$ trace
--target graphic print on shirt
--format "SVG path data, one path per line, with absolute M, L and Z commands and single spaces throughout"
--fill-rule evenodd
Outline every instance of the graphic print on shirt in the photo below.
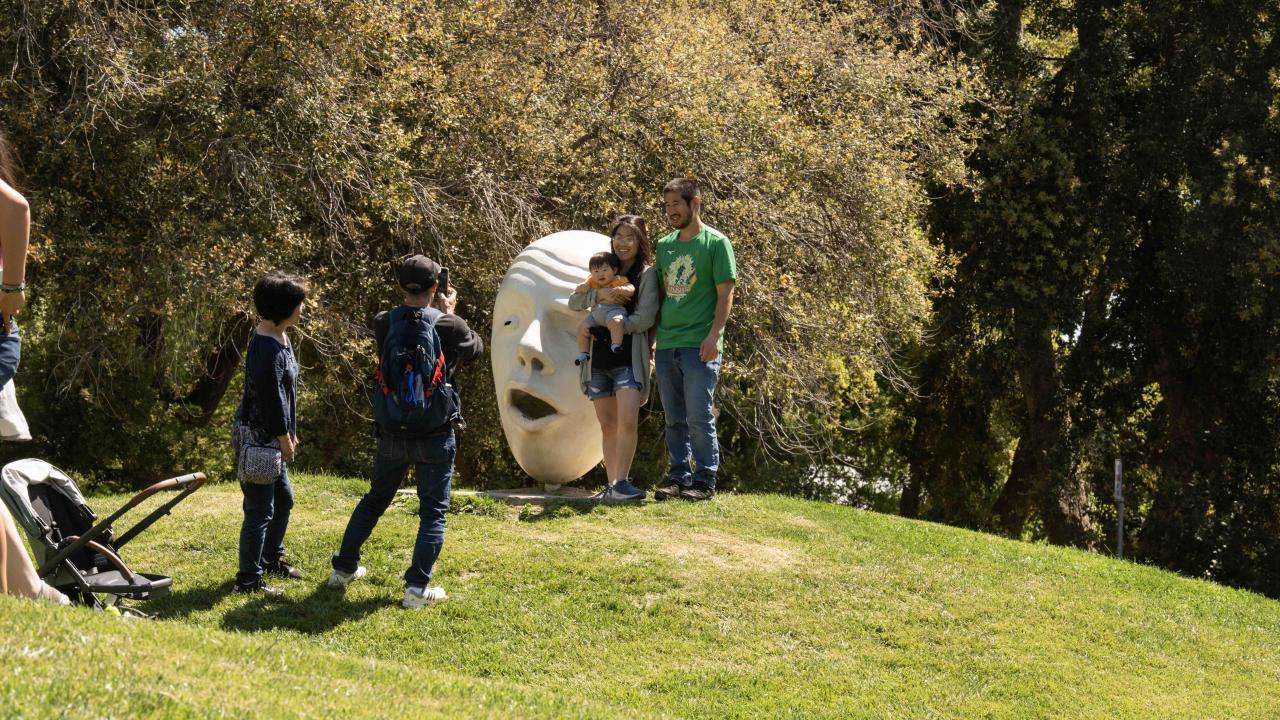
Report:
M 672 262 L 666 273 L 666 296 L 678 302 L 689 293 L 697 280 L 693 255 L 682 255 Z

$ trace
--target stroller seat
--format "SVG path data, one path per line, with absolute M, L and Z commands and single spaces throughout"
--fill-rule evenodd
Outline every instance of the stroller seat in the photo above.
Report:
M 41 579 L 79 602 L 98 609 L 119 604 L 122 599 L 145 600 L 168 594 L 173 580 L 167 576 L 136 572 L 129 568 L 119 554 L 121 548 L 206 482 L 204 473 L 193 473 L 158 482 L 141 491 L 110 516 L 99 522 L 70 476 L 41 459 L 24 459 L 7 464 L 0 471 L 0 498 L 28 535 Z M 169 490 L 180 490 L 177 497 L 159 507 L 118 537 L 113 536 L 112 527 L 115 521 L 156 493 Z

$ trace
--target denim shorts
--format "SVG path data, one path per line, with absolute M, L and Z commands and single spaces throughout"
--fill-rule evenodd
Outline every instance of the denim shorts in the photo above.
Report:
M 635 378 L 631 365 L 627 364 L 610 370 L 592 369 L 591 376 L 587 391 L 588 400 L 594 400 L 612 396 L 620 389 L 629 388 L 639 391 L 642 387 L 641 383 Z
M 15 377 L 19 365 L 21 352 L 21 343 L 20 336 L 16 322 L 12 322 L 9 333 L 0 335 L 0 387 Z

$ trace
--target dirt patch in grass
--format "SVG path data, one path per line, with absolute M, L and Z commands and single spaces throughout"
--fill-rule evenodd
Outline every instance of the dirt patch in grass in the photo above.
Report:
M 738 571 L 775 572 L 797 566 L 804 560 L 803 554 L 790 549 L 738 537 L 713 530 L 673 534 L 670 529 L 639 527 L 611 529 L 611 533 L 631 543 L 644 546 L 646 550 L 669 557 L 683 564 L 708 565 Z
M 789 515 L 787 519 L 788 524 L 795 527 L 807 529 L 819 529 L 821 526 L 816 522 L 808 518 L 796 515 Z

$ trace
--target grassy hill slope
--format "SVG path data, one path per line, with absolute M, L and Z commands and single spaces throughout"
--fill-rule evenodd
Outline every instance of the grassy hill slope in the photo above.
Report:
M 539 513 L 479 504 L 449 518 L 449 535 L 436 577 L 452 597 L 438 607 L 410 612 L 397 607 L 416 522 L 416 497 L 399 498 L 364 549 L 371 575 L 342 593 L 321 587 L 347 515 L 365 487 L 361 480 L 299 475 L 288 550 L 309 578 L 290 582 L 282 600 L 230 594 L 240 516 L 238 489 L 231 485 L 207 487 L 125 549 L 136 569 L 173 574 L 175 593 L 149 605 L 161 622 L 125 622 L 79 609 L 55 609 L 0 598 L 0 699 L 37 717 L 59 712 L 111 716 L 397 716 L 409 712 L 511 716 L 1098 717 L 1274 717 L 1280 713 L 1280 602 L 1077 551 L 1019 543 L 926 523 L 775 496 L 722 496 L 708 504 L 650 504 L 640 507 L 555 508 Z M 119 506 L 120 497 L 94 498 L 99 513 Z

